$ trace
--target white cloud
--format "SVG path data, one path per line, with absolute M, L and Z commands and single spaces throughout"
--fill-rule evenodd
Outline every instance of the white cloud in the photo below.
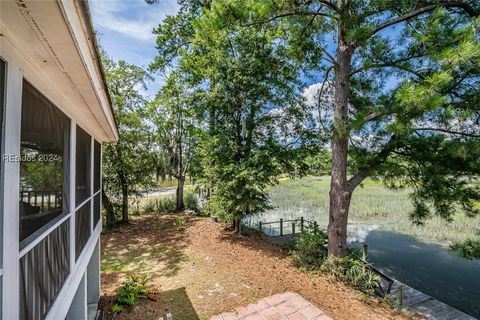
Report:
M 142 41 L 152 41 L 154 38 L 152 31 L 166 16 L 175 14 L 178 10 L 178 6 L 175 0 L 165 0 L 161 1 L 157 4 L 149 5 L 143 0 L 129 0 L 125 1 L 111 0 L 90 0 L 90 8 L 92 12 L 93 20 L 96 29 L 103 31 L 111 31 L 119 33 L 127 37 Z

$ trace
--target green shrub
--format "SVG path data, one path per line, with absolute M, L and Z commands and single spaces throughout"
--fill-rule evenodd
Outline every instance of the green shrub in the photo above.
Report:
M 158 199 L 157 202 L 157 211 L 161 213 L 175 213 L 176 211 L 176 203 L 174 199 L 170 197 L 162 200 Z
M 121 287 L 117 290 L 116 295 L 116 304 L 112 307 L 112 311 L 117 313 L 122 311 L 125 306 L 135 304 L 139 298 L 145 297 L 150 287 L 147 283 L 150 279 L 150 276 L 146 274 L 140 275 L 129 275 L 125 281 L 123 282 Z
M 144 213 L 148 214 L 155 213 L 157 208 L 156 201 L 150 201 L 144 205 L 143 209 Z
M 176 217 L 174 222 L 174 226 L 178 229 L 182 227 L 187 221 L 187 217 L 183 216 L 178 216 L 180 217 Z
M 472 260 L 476 259 L 480 259 L 480 238 L 478 239 L 469 239 L 463 242 L 457 242 L 450 246 L 451 249 L 456 252 L 462 257 Z
M 216 197 L 214 193 L 206 202 L 206 203 L 203 210 L 206 215 L 209 216 L 216 217 L 221 221 L 226 222 L 230 222 L 233 220 L 233 216 L 226 211 L 225 208 L 224 204 L 221 198 L 217 197 Z
M 380 277 L 372 271 L 358 258 L 352 257 L 336 258 L 332 257 L 327 259 L 327 246 L 328 236 L 321 230 L 310 227 L 303 230 L 291 249 L 291 254 L 295 265 L 298 267 L 308 271 L 315 271 L 320 270 L 325 272 L 336 280 L 347 282 L 355 288 L 368 293 L 373 293 L 373 290 L 379 286 L 381 282 Z
M 198 198 L 192 193 L 186 193 L 184 198 L 185 206 L 186 210 L 190 210 L 195 212 L 199 212 L 200 211 L 199 208 Z
M 327 255 L 327 251 L 326 246 L 328 237 L 324 232 L 318 229 L 310 228 L 305 228 L 301 233 L 299 237 L 295 242 L 291 251 L 292 257 L 295 265 L 303 269 L 312 271 L 320 269 Z
M 381 280 L 379 276 L 368 268 L 362 261 L 357 258 L 348 257 L 340 258 L 335 258 L 331 257 L 325 261 L 321 269 L 326 272 L 335 279 L 346 282 L 353 286 L 355 288 L 370 293 L 381 284 Z

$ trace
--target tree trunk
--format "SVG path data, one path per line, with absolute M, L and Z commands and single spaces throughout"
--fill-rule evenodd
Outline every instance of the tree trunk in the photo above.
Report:
M 116 226 L 117 221 L 116 220 L 115 212 L 112 204 L 110 200 L 106 194 L 102 186 L 102 200 L 103 208 L 105 209 L 106 217 L 105 215 L 106 224 L 106 228 L 110 229 Z
M 122 184 L 122 223 L 127 223 L 129 220 L 129 216 L 128 212 L 129 208 L 128 199 L 128 187 L 126 184 Z
M 350 50 L 344 40 L 344 32 L 340 27 L 339 36 L 339 41 L 337 49 L 337 64 L 335 68 L 335 90 L 334 113 L 334 123 L 332 145 L 332 167 L 329 216 L 328 235 L 328 255 L 331 256 L 341 257 L 347 255 L 347 230 L 348 214 L 351 196 L 351 193 L 347 179 L 347 160 L 349 131 L 348 122 L 348 109 L 349 79 L 351 55 Z
M 241 218 L 239 217 L 235 217 L 233 222 L 234 228 L 234 234 L 236 235 L 240 235 L 242 234 L 241 225 Z
M 180 212 L 185 210 L 184 199 L 184 189 L 185 177 L 183 176 L 179 176 L 176 190 L 176 208 L 177 212 Z

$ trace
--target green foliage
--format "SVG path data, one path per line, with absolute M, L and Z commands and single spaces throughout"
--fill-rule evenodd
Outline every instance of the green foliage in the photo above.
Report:
M 310 156 L 306 159 L 306 163 L 308 167 L 308 174 L 316 176 L 331 175 L 331 167 L 332 155 L 330 151 L 322 151 L 312 156 Z
M 292 258 L 296 266 L 306 270 L 320 270 L 327 256 L 327 234 L 317 228 L 309 227 L 305 227 L 296 241 L 291 251 Z
M 199 213 L 200 211 L 199 202 L 198 204 L 198 199 L 195 194 L 188 192 L 185 195 L 185 209 L 188 210 L 195 211 L 193 212 Z
M 450 246 L 450 248 L 456 252 L 461 256 L 468 259 L 472 260 L 476 259 L 480 259 L 480 239 L 476 238 L 478 239 L 469 239 L 461 243 L 455 243 Z
M 112 311 L 115 313 L 121 313 L 119 312 L 123 311 L 124 307 L 122 305 L 118 304 L 114 304 L 112 307 Z
M 52 161 L 45 161 L 35 160 L 35 154 L 29 153 L 24 151 L 24 154 L 26 154 L 34 159 L 33 161 L 22 161 L 20 164 L 22 190 L 51 191 L 62 191 L 63 180 L 62 173 L 63 161 L 59 159 Z M 48 157 L 48 155 L 44 155 L 42 156 Z
M 151 287 L 146 283 L 152 278 L 146 274 L 141 275 L 129 275 L 123 282 L 121 287 L 117 290 L 116 295 L 116 302 L 112 309 L 113 312 L 120 312 L 127 306 L 135 304 L 139 298 L 145 297 Z
M 119 141 L 115 143 L 103 144 L 103 186 L 111 201 L 120 203 L 122 207 L 122 220 L 128 220 L 128 200 L 128 196 L 135 195 L 142 189 L 148 189 L 153 183 L 152 175 L 153 165 L 151 151 L 152 141 L 146 117 L 147 102 L 138 90 L 145 87 L 147 82 L 150 78 L 149 74 L 141 68 L 122 61 L 113 61 L 103 52 L 102 59 L 110 95 L 118 127 Z M 113 216 L 107 212 L 107 227 L 116 221 L 109 221 Z
M 157 207 L 157 211 L 161 213 L 175 213 L 176 211 L 176 204 L 174 199 L 170 197 L 167 198 L 162 200 L 157 200 L 156 207 Z
M 204 210 L 225 220 L 238 222 L 243 216 L 262 212 L 269 207 L 267 187 L 276 183 L 276 177 L 285 171 L 302 169 L 302 165 L 293 165 L 291 159 L 298 156 L 298 132 L 302 130 L 303 112 L 301 103 L 295 100 L 295 92 L 298 88 L 297 75 L 300 69 L 285 48 L 278 44 L 282 34 L 259 25 L 246 28 L 235 18 L 246 14 L 241 10 L 236 10 L 234 3 L 185 1 L 181 3 L 180 12 L 174 17 L 168 18 L 155 30 L 159 55 L 151 67 L 156 70 L 164 70 L 167 66 L 174 70 L 165 88 L 165 102 L 173 101 L 189 114 L 187 119 L 199 121 L 203 130 L 199 137 L 195 159 L 192 163 L 200 185 L 214 191 Z
M 153 200 L 149 200 L 143 207 L 143 212 L 147 214 L 151 214 L 156 212 L 156 201 Z
M 199 137 L 201 133 L 200 124 L 198 120 L 194 117 L 194 103 L 192 95 L 189 89 L 189 85 L 181 72 L 177 71 L 170 72 L 165 84 L 157 94 L 155 101 L 150 105 L 149 112 L 150 118 L 153 122 L 155 127 L 155 141 L 158 151 L 155 156 L 157 172 L 162 172 L 163 176 L 167 174 L 176 178 L 178 185 L 176 187 L 183 190 L 187 173 L 194 165 L 194 157 Z M 176 200 L 176 211 L 182 211 L 185 209 L 184 198 L 182 197 Z M 176 197 L 181 194 L 177 193 Z
M 296 240 L 291 251 L 292 258 L 295 265 L 300 268 L 309 271 L 323 271 L 335 279 L 347 282 L 355 288 L 368 293 L 373 293 L 373 290 L 379 286 L 381 280 L 379 276 L 371 271 L 361 260 L 355 257 L 349 257 L 337 258 L 333 257 L 327 258 L 327 249 L 328 237 L 326 233 L 310 225 L 304 229 Z
M 148 214 L 153 213 L 175 213 L 176 211 L 176 205 L 175 200 L 171 197 L 166 197 L 168 198 L 149 200 L 151 201 L 147 202 L 143 208 L 144 212 Z
M 174 223 L 175 228 L 179 229 L 183 226 L 185 225 L 188 220 L 187 217 L 183 216 L 179 216 L 181 217 L 176 217 Z
M 323 263 L 322 270 L 326 272 L 335 279 L 343 281 L 348 283 L 359 290 L 370 293 L 381 284 L 381 280 L 379 276 L 373 272 L 358 258 L 346 257 L 338 258 L 334 257 L 330 257 Z
M 259 213 L 268 207 L 268 197 L 265 191 L 280 173 L 296 171 L 294 156 L 308 158 L 299 149 L 318 139 L 320 149 L 329 150 L 332 142 L 336 145 L 335 169 L 342 182 L 342 192 L 351 192 L 367 177 L 383 177 L 391 188 L 410 186 L 414 207 L 410 218 L 419 225 L 434 215 L 450 221 L 459 206 L 470 217 L 480 213 L 473 203 L 480 199 L 480 189 L 475 186 L 473 177 L 480 175 L 479 152 L 480 148 L 479 131 L 480 46 L 478 28 L 480 7 L 478 1 L 454 2 L 430 1 L 425 2 L 372 0 L 362 1 L 326 1 L 319 2 L 287 0 L 223 0 L 195 1 L 181 1 L 180 12 L 155 29 L 159 54 L 152 67 L 158 70 L 174 69 L 189 93 L 189 101 L 204 130 L 198 146 L 198 176 L 202 184 L 214 191 L 206 209 L 228 220 L 238 220 L 245 215 Z M 298 79 L 309 79 L 310 75 L 323 80 L 331 96 L 316 96 L 317 104 L 308 109 L 298 98 L 300 92 Z M 310 167 L 324 171 L 322 159 L 309 158 Z M 341 234 L 337 240 L 346 243 L 346 234 Z M 354 178 L 348 183 L 346 167 Z

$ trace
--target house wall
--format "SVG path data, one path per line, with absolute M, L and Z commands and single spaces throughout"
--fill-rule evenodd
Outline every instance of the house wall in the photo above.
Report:
M 55 300 L 49 309 L 45 319 L 65 319 L 68 313 L 70 318 L 81 319 L 87 315 L 86 311 L 80 314 L 76 313 L 81 307 L 78 296 L 86 302 L 92 303 L 99 297 L 94 294 L 99 290 L 98 266 L 99 262 L 99 239 L 102 228 L 101 219 L 94 226 L 93 219 L 93 200 L 100 190 L 95 190 L 91 182 L 88 198 L 76 206 L 75 197 L 75 167 L 77 122 L 85 123 L 85 119 L 73 118 L 75 106 L 64 93 L 59 91 L 58 86 L 51 81 L 51 77 L 43 71 L 41 61 L 34 61 L 23 51 L 19 49 L 11 39 L 7 39 L 0 34 L 0 58 L 6 62 L 6 80 L 4 122 L 2 137 L 3 155 L 20 155 L 21 117 L 23 84 L 25 79 L 36 88 L 41 88 L 40 92 L 58 108 L 70 117 L 70 165 L 69 194 L 70 198 L 68 212 L 26 246 L 21 249 L 19 238 L 19 217 L 20 163 L 16 161 L 2 161 L 3 169 L 2 175 L 1 206 L 2 235 L 1 248 L 2 258 L 0 262 L 1 290 L 1 319 L 21 319 L 19 280 L 21 276 L 20 261 L 34 250 L 39 250 L 38 255 L 43 253 L 38 247 L 62 225 L 68 225 L 69 272 Z M 79 209 L 87 205 L 90 217 L 89 236 L 83 249 L 76 256 L 76 216 Z M 84 129 L 91 137 L 90 145 L 93 150 L 94 139 L 101 140 L 93 131 Z M 89 174 L 92 182 L 94 165 L 91 165 Z M 77 289 L 85 290 L 83 297 Z M 71 305 L 76 306 L 70 310 Z M 91 156 L 93 161 L 93 151 Z

